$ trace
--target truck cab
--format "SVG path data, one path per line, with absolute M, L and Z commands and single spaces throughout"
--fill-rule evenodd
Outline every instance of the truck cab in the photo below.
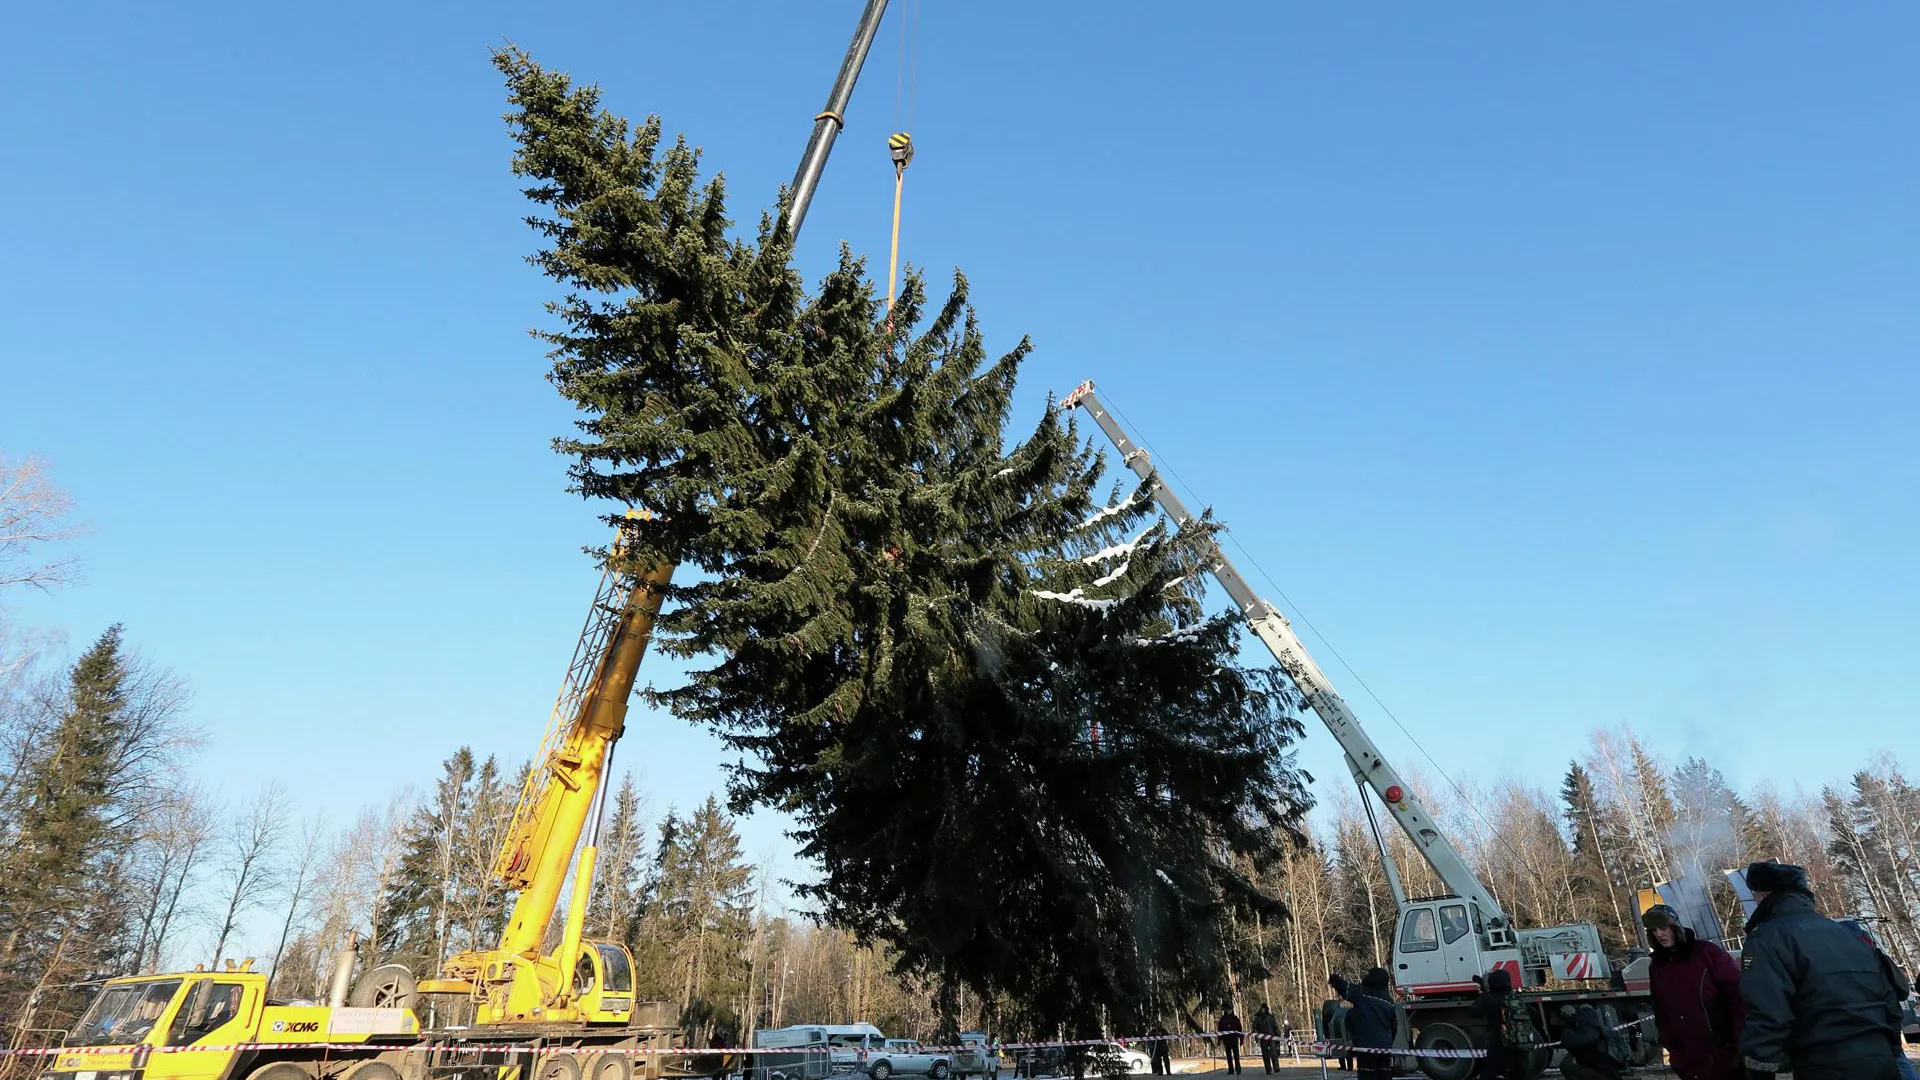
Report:
M 50 1080 L 209 1080 L 231 1075 L 237 1080 L 251 1073 L 250 1063 L 280 1044 L 360 1044 L 374 1035 L 414 1036 L 420 1027 L 411 1011 L 395 1009 L 343 1009 L 272 1002 L 266 999 L 266 976 L 249 970 L 237 969 L 220 972 L 201 971 L 110 979 L 64 1041 L 62 1049 L 44 1075 Z
M 1479 990 L 1474 978 L 1502 967 L 1509 969 L 1515 988 L 1522 986 L 1521 954 L 1517 948 L 1495 948 L 1490 942 L 1478 904 L 1459 897 L 1409 901 L 1402 911 L 1394 946 L 1394 982 L 1415 995 L 1454 994 Z

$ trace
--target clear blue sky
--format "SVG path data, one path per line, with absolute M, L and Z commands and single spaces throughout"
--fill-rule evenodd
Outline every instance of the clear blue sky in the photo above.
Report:
M 1836 782 L 1882 747 L 1917 763 L 1913 700 L 1920 696 L 1920 440 L 1912 416 L 1920 388 L 1920 132 L 1912 105 L 1920 10 L 1909 4 L 1102 4 L 924 0 L 904 250 L 940 275 L 964 267 L 995 343 L 1035 336 L 1019 427 L 1046 394 L 1091 376 L 1457 778 L 1519 774 L 1551 786 L 1595 725 L 1637 724 L 1664 755 L 1706 754 L 1738 785 Z M 0 88 L 9 166 L 0 175 L 0 450 L 46 455 L 87 523 L 88 583 L 14 610 L 83 644 L 109 622 L 190 679 L 212 741 L 198 767 L 236 797 L 275 777 L 339 818 L 433 773 L 460 742 L 512 759 L 532 752 L 591 592 L 600 510 L 562 492 L 564 463 L 546 445 L 569 421 L 527 329 L 552 291 L 533 270 L 489 46 L 516 40 L 545 63 L 603 83 L 611 107 L 686 130 L 729 177 L 738 219 L 750 224 L 792 171 L 860 3 L 377 4 L 314 6 L 39 4 L 16 10 Z M 842 238 L 884 261 L 898 45 L 888 24 L 811 217 L 801 256 L 817 272 Z M 622 753 L 664 809 L 720 787 L 724 757 L 705 734 L 637 709 Z M 1322 657 L 1395 757 L 1426 767 L 1336 662 Z M 1345 781 L 1317 728 L 1304 755 L 1330 797 Z M 749 834 L 753 855 L 784 846 L 765 820 Z

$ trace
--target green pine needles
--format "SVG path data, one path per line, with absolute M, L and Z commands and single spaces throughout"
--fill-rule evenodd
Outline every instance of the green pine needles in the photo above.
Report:
M 811 292 L 793 269 L 781 214 L 766 212 L 752 241 L 732 237 L 720 179 L 700 179 L 697 154 L 681 140 L 663 148 L 657 117 L 636 128 L 601 109 L 597 92 L 505 50 L 516 168 L 541 211 L 529 220 L 546 244 L 533 261 L 565 291 L 551 306 L 552 382 L 582 412 L 578 435 L 556 441 L 580 493 L 657 511 L 640 536 L 643 554 L 691 566 L 661 623 L 660 647 L 697 662 L 688 684 L 653 696 L 744 754 L 731 801 L 782 809 L 821 877 L 803 889 L 826 919 L 895 950 L 901 969 L 934 980 L 950 1027 L 964 986 L 1030 1030 L 1129 1030 L 1225 994 L 1233 976 L 1259 976 L 1264 960 L 1229 929 L 1235 920 L 1285 918 L 1284 906 L 1251 883 L 1294 839 L 1307 799 L 1288 747 L 1299 735 L 1293 691 L 1276 673 L 1239 664 L 1237 619 L 1204 612 L 1199 584 L 1211 523 L 1173 532 L 1138 491 L 1102 489 L 1102 461 L 1053 407 L 1009 450 L 1009 403 L 1028 343 L 990 358 L 961 276 L 938 306 L 910 275 L 889 329 L 862 261 L 847 252 Z

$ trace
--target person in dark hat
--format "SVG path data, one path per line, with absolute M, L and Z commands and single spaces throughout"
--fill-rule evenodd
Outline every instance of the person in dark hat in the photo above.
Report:
M 1746 867 L 1745 880 L 1758 905 L 1748 924 L 1742 959 L 1741 993 L 1748 1011 L 1741 1042 L 1749 1075 L 1764 1078 L 1786 1071 L 1798 1080 L 1893 1080 L 1898 1074 L 1893 1055 L 1901 1053 L 1898 997 L 1877 951 L 1844 926 L 1819 914 L 1803 867 L 1758 861 Z
M 1517 1026 L 1526 1022 L 1524 1018 L 1516 1017 L 1512 974 L 1506 967 L 1498 967 L 1478 981 L 1483 988 L 1474 1006 L 1482 1018 L 1487 1041 L 1485 1057 L 1477 1076 L 1493 1080 L 1520 1080 L 1525 1074 L 1528 1047 L 1532 1042 L 1528 1031 Z
M 1279 1070 L 1280 1039 L 1281 1031 L 1279 1023 L 1268 1004 L 1263 1003 L 1252 1020 L 1252 1035 L 1261 1053 L 1264 1073 L 1270 1075 Z
M 1217 1027 L 1220 1041 L 1226 1061 L 1226 1071 L 1231 1075 L 1239 1075 L 1242 1070 L 1240 1050 L 1244 1032 L 1243 1023 L 1230 1004 L 1220 1018 Z
M 1731 956 L 1716 943 L 1697 939 L 1693 930 L 1684 926 L 1675 908 L 1661 903 L 1650 908 L 1641 916 L 1652 948 L 1650 983 L 1659 1040 L 1675 1073 L 1683 1080 L 1741 1080 L 1739 1041 L 1745 1010 L 1739 987 L 1739 968 Z
M 1391 1080 L 1391 1062 L 1389 1054 L 1373 1052 L 1392 1049 L 1398 1024 L 1398 1007 L 1391 998 L 1390 975 L 1384 968 L 1375 966 L 1356 985 L 1337 973 L 1329 975 L 1329 984 L 1353 1005 L 1347 1022 L 1349 1038 L 1355 1050 L 1355 1062 L 1358 1080 Z

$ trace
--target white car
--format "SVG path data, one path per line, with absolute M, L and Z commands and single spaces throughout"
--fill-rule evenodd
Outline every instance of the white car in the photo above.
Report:
M 893 1075 L 924 1075 L 933 1080 L 947 1080 L 952 1074 L 952 1060 L 948 1054 L 927 1052 L 916 1040 L 888 1039 L 879 1046 L 866 1052 L 866 1071 L 871 1080 L 884 1080 Z
M 1107 1073 L 1123 1071 L 1130 1074 L 1145 1075 L 1151 1073 L 1151 1059 L 1146 1051 L 1112 1042 L 1104 1042 L 1089 1047 L 1090 1060 L 1096 1071 Z

